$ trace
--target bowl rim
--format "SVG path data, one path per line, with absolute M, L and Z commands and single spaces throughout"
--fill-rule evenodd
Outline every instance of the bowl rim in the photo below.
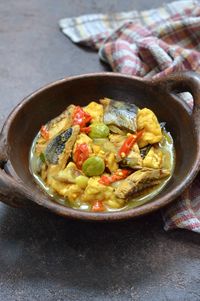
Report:
M 159 198 L 159 194 L 154 197 L 156 198 L 140 206 L 128 209 L 110 212 L 97 213 L 71 208 L 53 201 L 50 196 L 41 198 L 41 195 L 34 194 L 29 187 L 27 188 L 28 198 L 39 205 L 44 207 L 60 215 L 71 218 L 76 219 L 99 221 L 122 220 L 128 219 L 148 214 L 169 204 L 177 198 L 191 183 L 197 174 L 200 167 L 200 147 L 198 144 L 198 149 L 194 163 L 191 167 L 190 171 L 183 181 L 174 187 L 174 189 Z M 150 79 L 145 79 L 134 76 L 112 72 L 98 72 L 96 73 L 90 73 L 66 77 L 47 84 L 31 93 L 20 102 L 11 112 L 6 120 L 2 129 L 2 135 L 7 139 L 12 122 L 15 118 L 20 110 L 37 95 L 51 88 L 66 82 L 93 77 L 105 77 L 126 78 L 130 80 L 138 81 L 152 85 L 156 85 L 157 81 Z M 14 180 L 18 181 L 18 184 L 22 183 L 25 184 L 17 174 L 8 156 L 9 165 L 11 165 L 11 169 L 9 171 Z M 179 97 L 171 95 L 176 103 L 177 101 L 186 111 L 189 115 L 190 110 L 189 106 L 181 101 Z M 41 190 L 44 194 L 45 197 L 46 195 L 43 190 Z M 192 118 L 191 113 L 190 116 Z

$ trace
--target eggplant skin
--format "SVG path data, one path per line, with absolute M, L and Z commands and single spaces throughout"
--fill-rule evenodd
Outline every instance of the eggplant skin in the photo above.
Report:
M 108 125 L 114 125 L 120 128 L 120 129 L 124 129 L 129 130 L 135 132 L 137 129 L 136 120 L 136 116 L 138 111 L 138 107 L 135 105 L 131 103 L 119 101 L 116 101 L 111 99 L 107 99 L 108 103 L 105 107 L 104 119 L 104 123 Z
M 45 152 L 45 157 L 48 163 L 53 164 L 58 164 L 59 160 L 59 157 L 63 152 L 64 151 L 66 142 L 68 141 L 72 134 L 73 130 L 74 129 L 70 128 L 68 129 L 57 136 L 48 144 L 46 149 Z
M 169 176 L 170 176 L 170 171 L 165 169 L 156 169 L 148 168 L 144 167 L 144 168 L 135 172 L 130 175 L 124 180 L 121 181 L 121 185 L 115 190 L 115 195 L 120 198 L 124 199 L 132 195 L 133 194 L 141 191 L 148 187 L 150 187 L 160 183 L 160 179 L 161 180 Z

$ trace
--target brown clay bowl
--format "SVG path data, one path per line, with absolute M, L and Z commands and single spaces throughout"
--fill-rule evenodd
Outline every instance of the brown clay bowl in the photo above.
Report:
M 162 207 L 167 205 L 173 201 L 185 190 L 192 181 L 200 168 L 200 134 L 199 130 L 200 120 L 200 76 L 192 72 L 180 73 L 163 79 L 153 80 L 146 80 L 134 77 L 112 73 L 101 73 L 84 75 L 62 79 L 48 85 L 40 89 L 24 99 L 12 112 L 5 123 L 0 136 L 0 200 L 12 206 L 27 206 L 32 203 L 35 203 L 65 217 L 87 220 L 105 221 L 112 220 L 119 220 L 131 218 L 149 213 Z M 106 97 L 133 102 L 140 107 L 147 107 L 153 110 L 157 115 L 159 120 L 166 122 L 167 128 L 171 133 L 174 139 L 176 154 L 176 163 L 173 176 L 161 192 L 150 202 L 136 208 L 118 212 L 108 213 L 97 213 L 85 212 L 62 206 L 45 194 L 35 183 L 29 169 L 29 155 L 30 147 L 34 138 L 41 126 L 54 117 L 62 112 L 68 104 L 72 103 L 81 105 L 86 104 L 92 100 L 97 100 L 102 97 Z M 189 108 L 174 92 L 190 91 L 194 99 L 194 108 L 192 113 Z

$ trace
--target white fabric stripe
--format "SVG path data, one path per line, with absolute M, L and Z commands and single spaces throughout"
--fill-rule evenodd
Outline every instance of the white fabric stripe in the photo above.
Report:
M 99 34 L 105 31 L 115 29 L 120 26 L 126 21 L 131 20 L 138 23 L 145 25 L 150 26 L 155 23 L 155 15 L 157 22 L 162 22 L 166 20 L 171 16 L 169 12 L 173 13 L 177 12 L 181 15 L 186 7 L 194 7 L 199 4 L 198 0 L 183 0 L 165 4 L 161 8 L 139 12 L 135 11 L 116 13 L 108 15 L 100 14 L 92 14 L 71 18 L 64 18 L 59 21 L 59 25 L 65 35 L 67 35 L 74 42 L 80 42 L 88 38 L 92 34 Z M 79 33 L 80 31 L 77 27 L 87 27 L 87 31 L 85 30 L 83 35 Z M 158 12 L 162 9 L 162 14 Z M 107 21 L 109 21 L 109 25 L 107 25 Z M 73 29 L 76 28 L 76 30 Z
M 122 49 L 117 51 L 113 54 L 113 58 L 115 59 L 119 59 L 122 58 L 126 56 L 134 57 L 135 59 L 135 54 L 133 53 L 134 51 L 133 52 L 127 49 Z

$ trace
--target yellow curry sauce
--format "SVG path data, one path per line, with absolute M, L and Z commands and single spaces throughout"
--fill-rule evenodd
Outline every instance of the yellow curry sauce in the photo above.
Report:
M 174 164 L 174 150 L 172 137 L 165 129 L 164 124 L 160 124 L 152 111 L 146 108 L 140 109 L 136 105 L 104 98 L 96 102 L 91 102 L 85 107 L 69 105 L 63 113 L 43 126 L 33 142 L 30 153 L 30 169 L 37 183 L 56 201 L 64 205 L 77 209 L 98 212 L 122 210 L 127 208 L 139 206 L 150 200 L 160 192 L 172 175 Z

